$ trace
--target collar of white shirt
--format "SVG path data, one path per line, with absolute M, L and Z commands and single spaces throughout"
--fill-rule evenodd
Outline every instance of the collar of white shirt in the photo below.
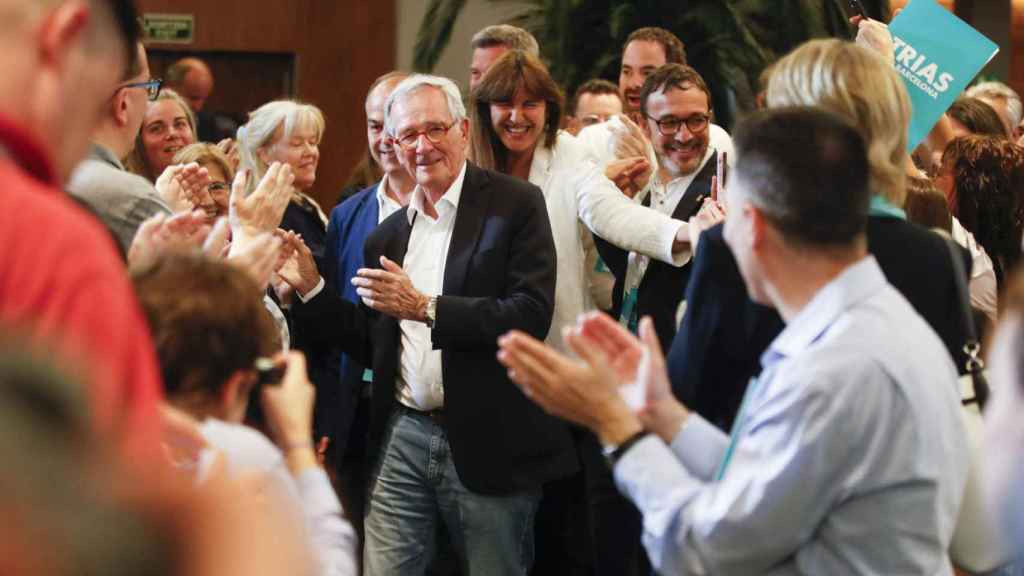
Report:
M 766 367 L 782 358 L 794 357 L 817 341 L 828 329 L 842 313 L 878 292 L 886 285 L 886 279 L 877 262 L 873 256 L 869 255 L 850 267 L 818 291 L 811 300 L 788 324 L 761 357 L 762 367 Z
M 454 211 L 458 207 L 468 163 L 464 161 L 458 176 L 434 206 L 438 214 L 439 218 L 449 209 Z M 414 222 L 417 213 L 422 213 L 429 218 L 424 209 L 427 201 L 426 194 L 421 186 L 417 185 L 414 190 L 407 211 L 407 215 L 410 225 Z

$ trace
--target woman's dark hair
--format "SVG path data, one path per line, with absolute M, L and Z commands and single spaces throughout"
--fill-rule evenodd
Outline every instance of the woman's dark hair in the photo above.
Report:
M 952 228 L 952 219 L 948 203 L 944 194 L 927 178 L 908 176 L 907 181 L 907 195 L 904 206 L 909 221 L 927 228 L 938 228 L 950 233 Z
M 988 104 L 976 98 L 968 97 L 959 97 L 947 111 L 948 115 L 962 125 L 973 134 L 1007 138 L 1006 129 L 997 112 Z
M 970 135 L 955 139 L 947 146 L 942 159 L 942 171 L 953 177 L 953 192 L 949 200 L 951 212 L 982 246 L 993 261 L 998 284 L 1002 287 L 1008 274 L 1020 260 L 1024 213 L 1022 209 L 1021 194 L 1024 189 L 1024 151 L 1003 137 Z
M 546 107 L 543 141 L 545 147 L 553 147 L 562 121 L 564 102 L 564 94 L 543 63 L 535 56 L 519 50 L 509 50 L 490 67 L 470 95 L 471 142 L 470 147 L 472 160 L 481 167 L 502 172 L 507 170 L 507 151 L 493 127 L 490 107 L 492 103 L 511 101 L 520 89 L 535 99 L 544 99 Z

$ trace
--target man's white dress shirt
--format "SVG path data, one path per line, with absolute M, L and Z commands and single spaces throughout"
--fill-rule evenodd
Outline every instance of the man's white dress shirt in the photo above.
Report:
M 420 185 L 414 189 L 407 212 L 411 230 L 403 267 L 417 291 L 429 296 L 442 295 L 446 261 L 466 172 L 465 162 L 456 179 L 434 206 L 438 218 L 433 219 L 425 212 L 425 206 L 430 202 Z M 427 411 L 441 408 L 444 403 L 441 350 L 433 350 L 431 329 L 423 322 L 402 319 L 399 323 L 401 335 L 400 364 L 396 384 L 396 395 L 399 402 L 414 410 Z

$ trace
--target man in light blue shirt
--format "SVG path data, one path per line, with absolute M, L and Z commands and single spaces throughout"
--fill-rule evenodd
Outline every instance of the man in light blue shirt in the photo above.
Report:
M 605 446 L 618 488 L 636 504 L 644 516 L 644 543 L 654 567 L 662 574 L 895 574 L 952 575 L 947 550 L 955 526 L 970 457 L 960 417 L 955 368 L 941 341 L 885 278 L 874 259 L 866 253 L 864 234 L 869 201 L 865 145 L 854 129 L 824 111 L 796 107 L 758 114 L 746 121 L 736 135 L 737 168 L 728 190 L 725 235 L 753 299 L 776 307 L 788 325 L 762 356 L 762 373 L 750 386 L 730 437 L 681 405 L 671 394 L 663 358 L 649 318 L 642 323 L 642 344 L 607 317 L 589 316 L 567 340 L 583 360 L 569 360 L 516 333 L 503 338 L 500 357 L 524 392 L 551 412 L 591 427 Z M 626 402 L 634 394 L 636 412 Z

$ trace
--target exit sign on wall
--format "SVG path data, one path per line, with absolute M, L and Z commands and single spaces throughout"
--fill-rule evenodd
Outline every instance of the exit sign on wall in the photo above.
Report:
M 190 14 L 168 14 L 149 13 L 142 15 L 144 42 L 190 44 L 194 42 L 194 16 Z

